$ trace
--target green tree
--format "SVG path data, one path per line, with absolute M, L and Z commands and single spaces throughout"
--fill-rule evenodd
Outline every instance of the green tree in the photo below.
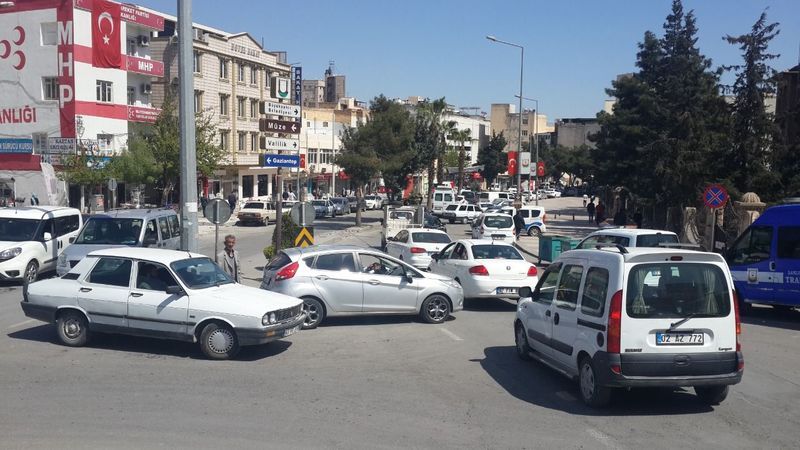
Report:
M 134 184 L 151 184 L 155 183 L 159 175 L 156 165 L 156 162 L 151 150 L 143 139 L 134 138 L 129 140 L 127 149 L 120 155 L 112 159 L 108 166 L 108 171 L 116 178 Z
M 444 157 L 444 167 L 457 167 L 459 160 L 459 151 L 452 149 L 454 150 L 447 150 Z
M 478 151 L 478 165 L 483 165 L 482 175 L 489 186 L 496 180 L 498 174 L 504 171 L 506 166 L 506 162 L 503 151 L 507 143 L 502 133 L 498 134 L 493 133 L 488 145 Z
M 365 124 L 361 124 L 356 128 L 346 128 L 342 136 L 342 144 L 341 151 L 336 158 L 336 164 L 342 168 L 356 187 L 356 195 L 359 206 L 363 201 L 363 186 L 368 183 L 370 179 L 378 175 L 381 167 L 381 160 L 377 155 L 371 131 L 368 127 L 369 121 Z M 360 206 L 356 210 L 355 223 L 357 227 L 362 225 L 362 212 Z
M 456 130 L 451 131 L 450 135 L 451 139 L 457 141 L 460 145 L 458 152 L 458 191 L 462 191 L 464 176 L 465 152 L 465 143 L 471 140 L 471 129 Z
M 428 209 L 432 207 L 433 186 L 436 168 L 444 166 L 444 155 L 447 149 L 446 139 L 447 123 L 442 119 L 447 106 L 444 96 L 442 98 L 422 103 L 417 109 L 416 118 L 415 145 L 419 161 L 422 167 L 427 167 L 429 186 L 426 195 Z M 437 181 L 442 181 L 441 174 Z
M 779 34 L 778 23 L 767 24 L 766 12 L 762 12 L 749 33 L 737 36 L 728 35 L 724 39 L 729 43 L 737 46 L 742 51 L 743 63 L 739 65 L 725 66 L 725 69 L 735 71 L 737 75 L 733 88 L 735 99 L 732 106 L 732 152 L 726 161 L 731 180 L 739 190 L 744 192 L 755 191 L 767 199 L 778 190 L 779 172 L 771 170 L 773 160 L 773 151 L 778 143 L 775 138 L 780 134 L 773 114 L 767 111 L 764 103 L 766 97 L 775 93 L 775 71 L 768 62 L 780 56 L 767 51 L 770 41 Z
M 412 119 L 410 114 L 403 106 L 380 95 L 371 102 L 370 109 L 370 120 L 360 130 L 374 149 L 376 155 L 381 161 L 379 167 L 386 186 L 394 192 L 400 192 L 405 188 L 407 176 L 417 172 L 422 166 L 415 149 L 415 123 Z

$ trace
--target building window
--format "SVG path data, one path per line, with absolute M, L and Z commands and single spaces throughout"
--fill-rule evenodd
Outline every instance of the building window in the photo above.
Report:
M 133 56 L 137 55 L 137 43 L 136 39 L 127 39 L 126 43 L 127 51 L 127 55 L 129 55 Z
M 237 143 L 239 152 L 243 152 L 246 151 L 246 137 L 247 133 L 245 132 L 239 132 L 238 135 L 238 141 Z
M 230 96 L 226 94 L 220 94 L 219 112 L 221 116 L 228 116 L 229 114 L 229 98 Z
M 113 83 L 109 81 L 97 80 L 96 83 L 96 98 L 98 102 L 112 103 L 113 99 L 112 93 L 113 91 Z
M 129 105 L 133 105 L 135 104 L 136 96 L 135 91 L 136 93 L 135 87 L 129 86 L 127 88 L 127 104 Z
M 246 114 L 246 99 L 243 97 L 238 97 L 237 100 L 237 116 L 241 118 L 244 118 Z
M 200 52 L 194 50 L 193 55 L 193 69 L 194 73 L 198 74 L 201 72 L 202 66 L 201 64 L 202 60 L 202 56 Z
M 244 64 L 240 63 L 238 65 L 238 81 L 244 83 L 245 81 L 245 73 L 246 67 Z
M 49 153 L 48 141 L 48 137 L 47 133 L 32 133 L 33 149 L 35 154 L 44 154 Z
M 270 78 L 271 74 L 269 70 L 265 70 L 264 73 L 265 73 L 264 86 L 265 89 L 269 89 L 270 85 Z
M 258 115 L 258 103 L 260 103 L 256 100 L 251 100 L 250 103 L 250 117 L 255 119 Z
M 528 134 L 528 131 L 526 130 L 522 130 L 522 136 L 526 136 L 527 138 Z
M 333 159 L 333 150 L 331 149 L 320 149 L 319 162 L 321 164 L 328 164 L 332 163 Z
M 97 139 L 98 149 L 102 152 L 108 152 L 113 150 L 113 135 L 109 134 L 98 134 Z
M 258 84 L 258 71 L 256 67 L 251 67 L 251 76 L 250 81 L 251 79 L 251 84 L 256 85 Z
M 528 118 L 523 118 L 523 125 L 527 125 L 529 122 Z
M 202 104 L 202 99 L 203 93 L 204 92 L 195 90 L 194 93 L 194 109 L 195 113 L 199 113 L 201 112 L 203 107 Z
M 55 77 L 43 77 L 43 100 L 59 100 L 58 85 L 58 79 Z
M 49 22 L 47 23 L 42 23 L 40 27 L 41 33 L 41 45 L 57 45 L 57 33 L 56 22 Z
M 219 58 L 219 78 L 227 80 L 228 78 L 228 69 L 227 62 L 228 61 L 223 58 Z
M 308 163 L 311 164 L 316 164 L 317 162 L 317 156 L 316 149 L 307 149 L 307 155 Z
M 323 121 L 322 126 L 322 127 L 326 128 L 328 127 L 328 123 L 327 121 Z
M 229 136 L 230 132 L 227 130 L 220 130 L 219 134 L 220 136 L 220 147 L 224 150 L 229 150 Z
M 258 133 L 251 133 L 250 144 L 251 150 L 254 151 L 254 152 L 258 150 Z

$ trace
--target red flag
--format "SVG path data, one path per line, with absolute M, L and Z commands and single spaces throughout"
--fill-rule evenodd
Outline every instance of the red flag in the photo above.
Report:
M 120 4 L 111 2 L 106 0 L 94 0 L 92 14 L 92 31 L 93 67 L 112 68 L 121 68 L 121 45 L 120 34 L 121 30 L 120 17 Z
M 516 175 L 517 169 L 517 151 L 510 151 L 507 153 L 508 157 L 508 161 L 507 170 L 509 175 L 512 176 Z

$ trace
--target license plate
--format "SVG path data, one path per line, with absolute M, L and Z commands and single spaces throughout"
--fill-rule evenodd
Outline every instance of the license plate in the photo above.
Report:
M 704 333 L 656 333 L 656 345 L 704 345 Z
M 283 336 L 286 337 L 296 333 L 299 329 L 301 327 L 297 326 L 296 327 L 288 329 L 285 330 Z
M 501 287 L 496 289 L 497 294 L 517 294 L 519 289 L 515 288 L 507 288 Z

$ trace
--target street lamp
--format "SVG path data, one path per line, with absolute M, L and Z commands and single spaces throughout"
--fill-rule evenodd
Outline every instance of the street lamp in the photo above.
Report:
M 486 38 L 490 41 L 515 47 L 520 49 L 521 53 L 520 66 L 520 75 L 518 123 L 518 146 L 517 159 L 522 152 L 522 143 L 521 139 L 522 135 L 522 109 L 523 79 L 524 47 L 521 45 L 501 40 L 491 35 L 487 35 Z M 521 195 L 522 191 L 521 180 L 521 172 L 517 166 L 516 176 L 517 194 L 517 202 L 521 207 Z
M 519 95 L 515 95 L 515 97 L 534 102 L 536 106 L 535 108 L 534 121 L 535 119 L 534 128 L 535 152 L 535 167 L 534 171 L 535 175 L 535 186 L 538 191 L 539 183 L 538 168 L 539 156 L 538 133 L 538 114 L 539 110 L 538 101 L 539 100 L 526 97 L 520 97 Z M 534 192 L 535 196 L 535 205 L 538 206 L 539 202 L 538 194 Z

